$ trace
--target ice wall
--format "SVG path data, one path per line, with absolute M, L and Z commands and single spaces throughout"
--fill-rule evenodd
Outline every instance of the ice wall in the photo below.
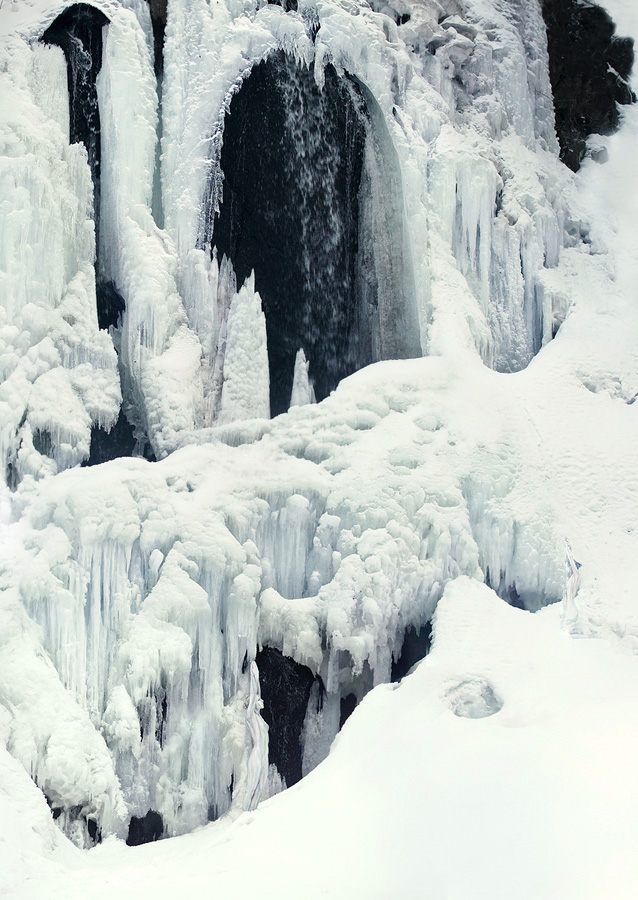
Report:
M 0 321 L 2 354 L 0 366 L 0 464 L 3 480 L 13 486 L 27 476 L 39 477 L 78 464 L 89 455 L 91 425 L 109 426 L 116 420 L 121 396 L 115 354 L 110 338 L 97 327 L 94 266 L 95 246 L 91 173 L 84 144 L 69 144 L 69 114 L 66 64 L 61 49 L 12 39 L 1 44 L 0 91 L 0 196 Z

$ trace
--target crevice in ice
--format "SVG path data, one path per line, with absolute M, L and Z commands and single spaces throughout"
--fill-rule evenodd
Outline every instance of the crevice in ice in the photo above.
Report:
M 161 838 L 163 833 L 164 828 L 162 816 L 156 811 L 151 809 L 143 817 L 133 816 L 131 817 L 126 844 L 130 846 L 136 846 L 155 841 Z
M 347 720 L 353 713 L 357 705 L 358 701 L 356 696 L 354 693 L 350 693 L 340 699 L 340 710 L 339 729 L 341 729 Z
M 71 143 L 82 142 L 86 149 L 93 182 L 94 200 L 94 218 L 97 236 L 99 227 L 100 191 L 100 120 L 96 84 L 97 77 L 102 65 L 102 29 L 109 21 L 105 14 L 95 7 L 87 4 L 75 4 L 66 8 L 45 31 L 41 38 L 43 42 L 59 46 L 63 51 L 66 59 L 69 97 L 69 123 Z
M 161 145 L 163 133 L 163 118 L 162 111 L 163 89 L 164 59 L 164 46 L 167 18 L 167 0 L 146 0 L 149 6 L 153 36 L 153 52 L 154 70 L 157 82 L 158 113 L 157 126 L 157 139 L 155 151 L 155 165 L 153 173 L 152 208 L 153 218 L 159 228 L 164 228 L 164 219 L 161 186 Z
M 488 565 L 485 572 L 485 584 L 493 590 L 503 600 L 509 605 L 515 608 L 531 612 L 535 612 L 549 605 L 559 602 L 562 598 L 552 591 L 550 586 L 546 589 L 537 582 L 532 585 L 525 584 L 524 577 L 517 578 L 510 565 L 509 572 L 503 569 L 491 571 Z
M 156 76 L 160 79 L 163 72 L 163 52 L 167 18 L 167 10 L 168 0 L 147 0 L 150 10 L 151 21 L 153 33 L 154 53 L 154 67 Z
M 413 666 L 424 658 L 430 652 L 432 629 L 431 621 L 427 623 L 417 630 L 413 626 L 409 626 L 405 631 L 399 655 L 395 661 L 393 657 L 391 672 L 391 682 L 397 682 L 407 675 Z
M 302 751 L 301 736 L 311 691 L 316 679 L 311 670 L 271 647 L 264 647 L 256 654 L 256 661 L 259 671 L 263 705 L 262 717 L 269 727 L 269 763 L 274 766 L 289 788 L 302 778 Z
M 301 348 L 310 364 L 309 375 L 320 401 L 347 375 L 372 362 L 382 359 L 418 356 L 420 351 L 412 272 L 404 237 L 402 195 L 398 163 L 382 114 L 368 89 L 348 74 L 340 78 L 333 66 L 326 66 L 324 87 L 319 89 L 313 72 L 280 50 L 255 66 L 232 96 L 225 119 L 220 159 L 223 188 L 217 171 L 212 172 L 207 216 L 200 243 L 215 246 L 218 258 L 229 257 L 240 285 L 253 273 L 266 319 L 272 416 L 289 409 L 296 355 Z
M 121 409 L 117 421 L 110 430 L 94 425 L 91 430 L 91 441 L 89 458 L 81 465 L 86 466 L 94 466 L 118 458 L 132 456 L 137 445 L 133 427 L 129 422 Z
M 107 330 L 111 327 L 116 328 L 120 328 L 122 316 L 125 311 L 125 301 L 112 281 L 96 280 L 96 295 L 98 324 L 101 329 Z
M 542 0 L 542 10 L 547 28 L 550 76 L 554 101 L 556 130 L 560 145 L 560 158 L 574 171 L 578 170 L 587 150 L 586 138 L 593 133 L 606 135 L 612 133 L 619 127 L 620 119 L 618 104 L 630 104 L 637 100 L 627 83 L 634 63 L 633 39 L 616 36 L 614 23 L 608 13 L 594 3 L 584 3 L 580 0 Z

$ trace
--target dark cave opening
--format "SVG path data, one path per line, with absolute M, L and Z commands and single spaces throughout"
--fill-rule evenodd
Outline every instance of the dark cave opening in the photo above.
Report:
M 132 456 L 136 445 L 134 429 L 121 409 L 117 421 L 109 431 L 98 426 L 94 426 L 91 431 L 90 456 L 82 465 L 87 466 L 99 465 L 117 458 Z
M 346 697 L 342 697 L 340 701 L 340 715 L 339 728 L 340 730 L 354 711 L 358 703 L 356 695 L 353 693 L 349 693 Z
M 368 91 L 350 75 L 339 76 L 333 66 L 326 66 L 324 87 L 319 89 L 313 72 L 280 50 L 256 65 L 232 100 L 225 119 L 220 161 L 224 184 L 219 214 L 205 226 L 213 232 L 204 236 L 216 248 L 219 260 L 225 254 L 232 262 L 240 286 L 253 270 L 266 318 L 271 391 L 271 411 L 274 416 L 289 409 L 296 352 L 302 347 L 310 364 L 309 372 L 318 401 L 328 395 L 344 377 L 378 359 L 418 356 L 421 351 L 403 229 L 402 191 L 396 155 L 381 113 Z
M 127 846 L 136 846 L 158 840 L 162 837 L 163 831 L 163 820 L 161 814 L 154 810 L 149 810 L 144 817 L 132 816 L 130 822 L 128 835 L 126 841 Z
M 102 28 L 110 22 L 106 15 L 93 6 L 86 4 L 75 4 L 66 8 L 45 31 L 41 38 L 43 42 L 59 46 L 64 53 L 67 65 L 69 104 L 70 143 L 82 142 L 86 148 L 94 188 L 94 219 L 96 227 L 96 246 L 97 242 L 100 190 L 100 121 L 96 82 L 102 63 Z
M 274 764 L 289 788 L 302 778 L 302 757 L 301 734 L 311 691 L 315 678 L 310 669 L 300 664 L 273 648 L 264 647 L 256 654 L 256 661 L 259 672 L 262 699 L 264 703 L 262 717 L 269 727 L 269 763 Z
M 554 100 L 556 130 L 561 150 L 560 157 L 570 169 L 577 171 L 586 152 L 586 141 L 588 136 L 595 133 L 604 135 L 613 133 L 619 126 L 620 116 L 617 104 L 630 104 L 636 99 L 627 82 L 632 70 L 634 59 L 633 39 L 616 37 L 614 23 L 607 12 L 593 3 L 584 3 L 579 0 L 542 0 L 542 10 L 547 29 L 550 75 Z
M 432 625 L 428 622 L 418 630 L 411 626 L 406 629 L 400 654 L 398 659 L 392 661 L 391 676 L 391 682 L 397 682 L 407 675 L 412 667 L 429 653 L 431 645 Z

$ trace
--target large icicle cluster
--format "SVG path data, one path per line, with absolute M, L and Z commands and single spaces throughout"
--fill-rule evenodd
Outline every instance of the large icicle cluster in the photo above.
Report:
M 9 488 L 1 495 L 0 739 L 42 788 L 67 833 L 87 845 L 96 829 L 124 836 L 130 819 L 160 814 L 166 834 L 182 833 L 247 803 L 247 765 L 252 745 L 245 722 L 251 665 L 261 647 L 286 657 L 310 693 L 295 749 L 304 775 L 325 757 L 347 711 L 375 685 L 389 680 L 407 634 L 426 627 L 447 583 L 460 576 L 487 582 L 503 598 L 531 611 L 561 597 L 561 499 L 536 490 L 543 468 L 559 467 L 569 425 L 527 412 L 530 361 L 555 333 L 571 300 L 557 277 L 567 220 L 569 273 L 591 258 L 565 208 L 571 175 L 558 163 L 543 24 L 537 0 L 432 0 L 383 6 L 340 0 L 300 0 L 295 11 L 253 0 L 169 0 L 159 105 L 149 9 L 141 2 L 104 1 L 103 64 L 97 82 L 101 124 L 100 242 L 96 263 L 90 169 L 82 145 L 69 145 L 65 62 L 61 51 L 36 42 L 65 3 L 52 3 L 41 23 L 34 7 L 22 24 L 32 43 L 12 35 L 0 45 L 1 243 L 0 448 Z M 317 405 L 303 346 L 292 347 L 290 411 L 270 420 L 266 309 L 251 277 L 239 285 L 230 262 L 211 247 L 211 217 L 222 194 L 221 148 L 227 111 L 254 67 L 277 51 L 309 69 L 321 90 L 329 66 L 359 87 L 369 118 L 362 183 L 362 250 L 378 266 L 403 252 L 402 292 L 416 312 L 410 339 L 428 358 L 382 362 L 355 374 Z M 136 432 L 138 451 L 146 441 L 159 462 L 131 458 L 84 470 L 92 425 L 110 428 L 121 406 Z M 121 321 L 106 331 L 97 329 L 95 271 L 125 302 Z M 382 334 L 391 335 L 402 315 L 382 296 Z M 522 471 L 518 460 L 541 439 L 553 447 Z M 287 773 L 270 770 L 269 791 L 281 786 Z M 581 376 L 564 388 L 579 403 Z

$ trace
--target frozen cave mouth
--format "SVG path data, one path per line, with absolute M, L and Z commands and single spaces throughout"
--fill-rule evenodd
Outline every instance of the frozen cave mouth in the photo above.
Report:
M 253 271 L 266 319 L 272 416 L 289 409 L 296 353 L 301 347 L 310 363 L 309 373 L 318 400 L 325 398 L 344 376 L 380 359 L 413 357 L 421 354 L 410 259 L 404 232 L 402 194 L 398 160 L 380 109 L 367 89 L 348 74 L 340 78 L 332 66 L 326 67 L 324 88 L 318 88 L 312 69 L 302 66 L 281 50 L 255 66 L 233 98 L 225 119 L 220 161 L 223 183 L 220 208 L 206 235 L 220 259 L 225 255 L 231 260 L 240 285 Z

